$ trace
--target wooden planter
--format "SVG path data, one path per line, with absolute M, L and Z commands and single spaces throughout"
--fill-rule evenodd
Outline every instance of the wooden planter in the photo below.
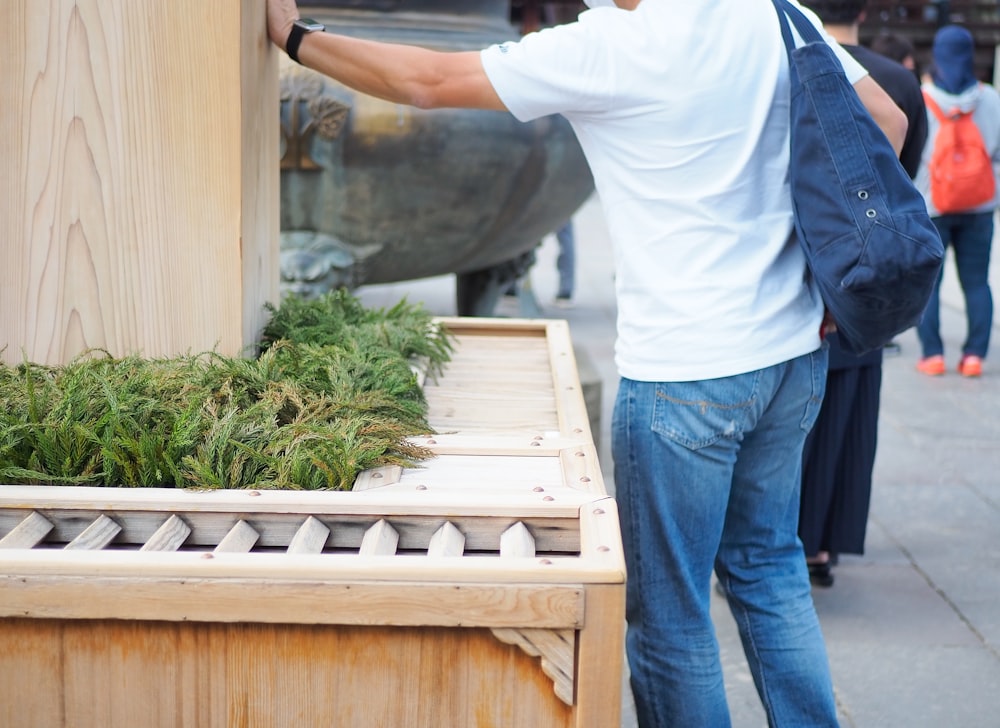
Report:
M 421 440 L 438 455 L 419 468 L 366 471 L 356 481 L 355 492 L 219 491 L 0 486 L 0 725 L 12 728 L 67 726 L 342 726 L 359 727 L 618 726 L 620 717 L 625 575 L 615 503 L 604 490 L 565 321 L 443 319 L 459 339 L 454 358 L 440 381 L 425 383 L 436 435 Z

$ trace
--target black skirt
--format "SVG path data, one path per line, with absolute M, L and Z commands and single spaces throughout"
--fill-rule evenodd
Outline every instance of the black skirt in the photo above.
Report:
M 818 552 L 863 554 L 870 501 L 872 477 L 877 441 L 877 429 L 882 371 L 880 355 L 876 364 L 833 369 L 828 373 L 826 393 L 819 417 L 804 446 L 799 535 L 807 556 L 813 556 Z

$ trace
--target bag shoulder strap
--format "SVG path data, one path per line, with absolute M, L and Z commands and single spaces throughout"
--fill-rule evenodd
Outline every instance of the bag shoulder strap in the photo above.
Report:
M 925 101 L 925 105 L 929 108 L 938 120 L 938 121 L 943 123 L 946 118 L 941 108 L 926 90 L 923 90 L 922 93 Z
M 785 43 L 786 49 L 789 54 L 796 48 L 788 23 L 789 18 L 799 35 L 806 44 L 825 41 L 815 26 L 797 7 L 786 0 L 771 0 L 778 16 L 781 26 L 782 36 Z
M 926 90 L 922 90 L 926 106 L 930 109 L 940 123 L 944 123 L 946 120 L 958 118 L 965 115 L 971 116 L 971 111 L 963 112 L 956 108 L 951 110 L 946 114 L 932 97 Z

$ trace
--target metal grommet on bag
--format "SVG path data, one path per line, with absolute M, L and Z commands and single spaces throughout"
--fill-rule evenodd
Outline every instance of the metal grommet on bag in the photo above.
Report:
M 874 219 L 877 215 L 877 214 L 876 210 L 870 208 L 865 212 L 866 216 L 870 219 Z
M 869 193 L 865 190 L 859 190 L 857 194 L 858 194 L 859 199 L 863 200 L 867 200 L 869 196 Z

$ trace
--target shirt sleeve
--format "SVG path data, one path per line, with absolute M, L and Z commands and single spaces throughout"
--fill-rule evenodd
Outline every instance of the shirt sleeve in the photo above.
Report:
M 614 93 L 612 68 L 605 39 L 594 35 L 593 22 L 579 22 L 545 29 L 525 36 L 520 40 L 490 46 L 481 51 L 482 64 L 491 83 L 508 110 L 520 121 L 527 121 L 554 113 L 596 114 L 609 107 Z
M 868 71 L 833 39 L 824 32 L 824 35 L 828 44 L 833 48 L 843 67 L 848 81 L 853 85 L 863 78 L 868 75 Z
M 616 25 L 626 22 L 621 12 L 604 12 L 600 8 L 582 13 L 577 22 L 545 29 L 525 36 L 520 40 L 493 45 L 480 52 L 483 68 L 498 95 L 510 112 L 521 122 L 555 113 L 583 116 L 602 113 L 615 106 L 617 95 L 614 55 L 612 47 L 615 38 L 627 37 L 628 29 Z M 849 82 L 854 84 L 869 73 L 823 29 L 814 13 L 803 7 L 804 12 L 839 58 Z

